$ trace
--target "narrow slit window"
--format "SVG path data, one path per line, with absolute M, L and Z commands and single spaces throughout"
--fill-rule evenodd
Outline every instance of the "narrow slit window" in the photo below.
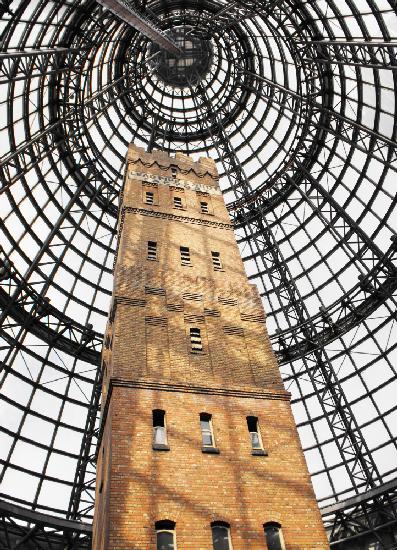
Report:
M 173 167 L 171 167 L 171 171 L 172 177 L 176 179 L 177 175 L 177 168 Z
M 263 448 L 258 422 L 258 418 L 253 416 L 247 416 L 247 424 L 251 442 L 252 450 L 262 450 Z
M 190 265 L 190 251 L 188 247 L 185 247 L 181 246 L 180 249 L 181 264 L 184 265 Z
M 153 410 L 153 445 L 167 446 L 167 439 L 165 419 L 165 411 L 161 410 Z
M 211 253 L 213 266 L 214 270 L 221 270 L 222 268 L 222 264 L 220 256 L 220 253 L 215 251 L 212 251 Z
M 175 522 L 166 520 L 156 522 L 155 526 L 156 530 L 156 550 L 176 550 L 176 543 Z
M 154 193 L 150 191 L 146 191 L 145 196 L 145 200 L 146 204 L 153 205 L 154 203 Z
M 208 214 L 209 212 L 208 202 L 202 201 L 200 201 L 201 212 L 204 213 Z
M 203 351 L 201 332 L 199 328 L 190 328 L 190 334 L 191 348 L 193 352 L 199 352 Z
M 231 538 L 230 533 L 230 526 L 223 522 L 218 523 L 213 523 L 211 526 L 212 532 L 213 550 L 232 550 Z
M 200 413 L 200 423 L 202 438 L 202 443 L 203 447 L 215 447 L 212 425 L 212 415 L 205 413 Z
M 147 259 L 150 260 L 157 260 L 157 242 L 153 241 L 148 241 L 147 255 Z
M 178 209 L 182 209 L 183 208 L 182 199 L 181 197 L 175 196 L 174 197 L 174 207 Z
M 268 550 L 285 550 L 285 546 L 284 544 L 283 537 L 280 524 L 276 522 L 267 522 L 264 526 L 266 541 Z

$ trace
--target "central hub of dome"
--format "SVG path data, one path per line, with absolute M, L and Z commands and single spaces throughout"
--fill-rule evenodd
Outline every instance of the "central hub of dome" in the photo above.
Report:
M 181 55 L 177 56 L 164 50 L 158 45 L 153 43 L 150 48 L 151 64 L 158 77 L 165 83 L 172 86 L 181 88 L 196 84 L 204 78 L 211 67 L 213 55 L 212 47 L 210 42 L 192 34 L 191 27 L 184 26 L 177 27 L 165 33 L 174 40 L 182 52 Z

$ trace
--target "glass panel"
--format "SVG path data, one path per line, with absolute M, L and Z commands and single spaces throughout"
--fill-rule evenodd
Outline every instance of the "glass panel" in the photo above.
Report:
M 254 449 L 260 449 L 262 448 L 258 432 L 250 432 L 252 447 Z
M 265 528 L 266 538 L 268 550 L 283 550 L 280 538 L 279 528 L 276 526 L 269 526 Z
M 203 446 L 213 446 L 214 444 L 212 435 L 212 431 L 211 427 L 210 420 L 205 419 L 201 419 L 200 422 L 201 429 L 202 433 L 202 442 Z
M 174 550 L 175 546 L 174 545 L 174 535 L 172 532 L 168 532 L 162 531 L 164 532 L 158 532 L 157 535 L 157 550 Z
M 229 537 L 229 530 L 227 527 L 219 526 L 213 526 L 212 529 L 213 546 L 214 550 L 230 550 Z
M 204 432 L 203 430 L 202 435 L 202 444 L 205 446 L 213 446 L 213 440 L 211 432 Z
M 164 427 L 160 426 L 156 426 L 155 428 L 154 426 L 154 443 L 156 444 L 160 444 L 165 445 L 166 443 L 166 432 Z

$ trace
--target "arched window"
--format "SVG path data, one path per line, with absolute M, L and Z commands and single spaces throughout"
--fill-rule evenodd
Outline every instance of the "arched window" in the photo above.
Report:
M 155 526 L 156 530 L 156 550 L 176 550 L 175 522 L 168 520 L 162 520 L 156 522 Z
M 212 532 L 213 548 L 215 550 L 232 550 L 231 538 L 230 533 L 230 527 L 228 523 L 222 522 L 213 522 L 211 525 Z
M 280 524 L 276 522 L 268 522 L 264 524 L 265 535 L 267 544 L 267 550 L 285 550 L 285 548 Z

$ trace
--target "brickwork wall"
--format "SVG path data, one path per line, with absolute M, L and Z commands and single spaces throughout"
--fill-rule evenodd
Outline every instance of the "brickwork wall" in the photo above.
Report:
M 196 163 L 182 155 L 172 159 L 161 153 L 148 154 L 130 145 L 119 223 L 119 245 L 116 264 L 113 303 L 103 351 L 104 376 L 102 422 L 102 440 L 98 458 L 97 505 L 94 526 L 94 549 L 145 550 L 155 548 L 154 521 L 168 519 L 176 522 L 178 550 L 208 550 L 212 548 L 210 522 L 220 520 L 230 523 L 234 550 L 267 549 L 262 524 L 277 520 L 282 526 L 287 550 L 322 549 L 328 546 L 290 408 L 289 395 L 284 390 L 274 354 L 266 331 L 265 316 L 258 290 L 248 282 L 219 186 L 215 164 L 208 158 Z M 154 409 L 165 409 L 170 451 L 152 450 L 152 413 Z M 212 413 L 218 454 L 202 453 L 199 416 L 201 412 Z M 267 456 L 252 456 L 246 418 L 258 416 Z M 203 352 L 192 352 L 189 328 L 200 328 Z M 181 266 L 180 245 L 190 248 L 191 265 Z M 147 259 L 147 241 L 156 241 L 158 254 L 155 261 Z M 214 270 L 210 251 L 220 252 L 222 270 Z M 153 192 L 154 204 L 145 204 L 146 190 Z M 200 210 L 201 200 L 208 202 L 209 214 Z M 181 197 L 182 209 L 174 207 L 174 196 Z

